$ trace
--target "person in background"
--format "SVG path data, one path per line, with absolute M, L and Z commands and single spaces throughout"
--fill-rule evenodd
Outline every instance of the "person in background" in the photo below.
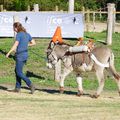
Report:
M 6 55 L 7 59 L 8 58 L 10 54 L 14 51 L 16 52 L 16 60 L 15 58 L 16 64 L 15 69 L 16 81 L 15 90 L 14 88 L 13 92 L 20 92 L 21 86 L 21 80 L 24 80 L 27 85 L 30 88 L 31 92 L 29 93 L 33 94 L 35 90 L 35 88 L 33 84 L 28 77 L 23 74 L 23 68 L 28 58 L 28 46 L 32 46 L 36 44 L 35 40 L 33 39 L 32 38 L 30 34 L 26 32 L 25 28 L 24 28 L 20 22 L 16 22 L 13 24 L 13 28 L 14 30 L 17 34 L 16 33 L 16 38 L 15 42 L 8 53 Z

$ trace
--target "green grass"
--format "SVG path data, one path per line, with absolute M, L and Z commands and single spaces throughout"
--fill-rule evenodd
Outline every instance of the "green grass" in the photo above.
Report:
M 46 86 L 57 87 L 59 86 L 57 82 L 54 81 L 54 71 L 46 68 L 46 52 L 45 52 L 48 46 L 50 39 L 36 39 L 37 45 L 30 48 L 29 49 L 29 58 L 27 64 L 24 69 L 25 74 L 27 74 L 33 82 L 39 86 Z M 14 53 L 12 54 L 10 58 L 6 59 L 5 54 L 8 52 L 12 45 L 14 41 L 13 38 L 0 38 L 0 83 L 9 84 L 14 84 L 15 82 L 15 76 L 14 71 L 15 63 L 13 59 Z M 112 46 L 108 46 L 113 50 L 115 57 L 115 66 L 118 72 L 119 70 L 120 72 L 120 34 L 116 33 L 114 34 L 113 35 L 113 42 Z M 95 73 L 91 72 L 87 73 L 83 73 L 83 80 L 84 78 L 83 85 L 84 89 L 96 89 L 98 85 Z M 98 45 L 102 45 L 102 43 L 97 42 L 100 40 L 105 41 L 106 39 L 106 33 L 102 32 L 103 33 L 96 33 L 88 32 L 90 33 L 85 33 L 85 36 L 90 37 L 95 39 L 95 44 Z M 76 88 L 77 86 L 75 76 L 72 72 L 66 79 L 65 82 L 65 86 L 70 87 Z M 107 78 L 106 76 L 105 89 L 108 90 L 116 90 L 117 88 L 115 81 L 112 80 L 112 77 Z M 66 42 L 71 44 L 73 45 L 77 42 L 74 40 L 66 40 Z M 88 38 L 85 38 L 85 40 L 88 40 Z

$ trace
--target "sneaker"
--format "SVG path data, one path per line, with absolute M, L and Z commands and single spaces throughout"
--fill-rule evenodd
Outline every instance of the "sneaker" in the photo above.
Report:
M 33 84 L 31 84 L 30 87 L 31 92 L 29 93 L 33 94 L 35 92 L 35 88 Z

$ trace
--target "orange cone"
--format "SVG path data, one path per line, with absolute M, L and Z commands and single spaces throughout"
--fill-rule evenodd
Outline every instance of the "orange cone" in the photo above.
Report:
M 60 43 L 62 43 L 63 42 L 61 32 L 61 28 L 62 27 L 58 26 L 52 38 L 52 42 L 56 43 L 58 41 Z

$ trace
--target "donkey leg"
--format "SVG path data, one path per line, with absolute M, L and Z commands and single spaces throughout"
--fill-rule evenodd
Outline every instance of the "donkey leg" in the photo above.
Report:
M 119 96 L 120 96 L 120 75 L 115 71 L 116 72 L 112 71 L 112 73 L 116 82 L 117 83 Z
M 75 77 L 77 77 L 78 90 L 77 96 L 79 96 L 83 95 L 83 91 L 82 82 L 82 77 L 80 77 L 79 75 Z
M 118 88 L 118 92 L 120 97 L 120 76 L 117 72 L 114 65 L 114 54 L 112 53 L 110 59 L 109 63 L 110 61 L 110 66 L 108 70 L 110 70 L 110 71 L 114 77 L 116 81 Z
M 98 98 L 103 90 L 104 84 L 104 76 L 103 69 L 100 69 L 96 71 L 96 75 L 98 80 L 99 86 L 96 93 L 91 97 L 95 98 Z
M 120 97 L 120 76 L 116 71 L 114 67 L 112 68 L 111 69 L 112 75 L 113 75 L 118 87 L 118 92 Z M 114 69 L 113 70 L 113 68 L 114 68 Z
M 118 88 L 118 92 L 120 97 L 120 78 L 117 82 Z
M 114 65 L 109 67 L 111 68 L 106 70 L 109 70 L 111 72 L 116 82 L 117 83 L 119 96 L 120 96 L 120 76 L 116 71 Z
M 115 79 L 118 87 L 118 92 L 120 97 L 120 77 L 119 79 Z
M 65 68 L 64 67 L 63 74 L 61 74 L 61 77 L 59 85 L 60 83 L 60 93 L 63 93 L 64 91 L 64 81 L 66 77 L 72 70 L 73 69 L 69 69 Z
M 61 77 L 60 81 L 59 85 L 60 84 L 59 88 L 61 95 L 64 91 L 64 79 L 62 74 Z
M 120 97 L 120 78 L 117 82 L 118 86 L 118 91 Z

